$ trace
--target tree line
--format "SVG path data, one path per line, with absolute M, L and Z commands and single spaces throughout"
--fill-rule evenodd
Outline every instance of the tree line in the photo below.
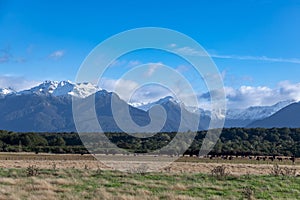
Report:
M 268 129 L 262 128 L 226 128 L 223 129 L 218 141 L 210 153 L 212 155 L 255 155 L 262 156 L 267 155 L 290 156 L 300 157 L 300 128 L 272 128 Z M 81 140 L 88 141 L 88 148 L 92 147 L 92 153 L 96 153 L 115 154 L 120 152 L 117 149 L 110 146 L 107 141 L 99 138 L 97 133 L 87 133 L 79 136 L 76 132 L 66 133 L 37 133 L 33 132 L 27 133 L 20 133 L 2 130 L 0 133 L 0 152 L 28 152 L 67 153 L 76 153 L 83 154 L 88 153 Z M 115 145 L 130 152 L 138 153 L 153 152 L 157 152 L 164 154 L 174 155 L 179 153 L 181 148 L 184 148 L 187 144 L 182 140 L 176 141 L 175 148 L 168 150 L 159 150 L 165 146 L 175 137 L 177 133 L 167 133 L 163 132 L 157 134 L 152 137 L 146 138 L 135 137 L 124 133 L 105 133 L 106 138 Z M 199 150 L 208 131 L 200 131 L 195 133 L 193 142 L 184 154 L 198 155 Z M 181 135 L 189 134 L 188 132 Z

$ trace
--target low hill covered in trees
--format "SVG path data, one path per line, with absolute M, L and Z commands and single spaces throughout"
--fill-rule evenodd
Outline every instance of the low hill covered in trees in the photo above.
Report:
M 260 128 L 227 128 L 222 130 L 222 134 L 210 154 L 227 155 L 274 155 L 293 156 L 300 157 L 300 129 L 296 128 L 272 128 L 268 129 Z M 19 133 L 7 131 L 0 131 L 0 152 L 28 152 L 67 153 L 77 153 L 84 154 L 88 152 L 83 145 L 79 136 L 77 133 Z M 151 152 L 159 149 L 169 143 L 177 133 L 159 133 L 152 137 L 148 138 L 140 138 L 131 136 L 124 133 L 104 133 L 115 145 L 121 148 L 126 149 L 131 152 L 140 153 Z M 96 143 L 93 153 L 97 153 L 114 154 L 119 152 L 115 149 L 110 149 L 106 148 L 106 143 L 102 141 L 92 140 L 96 133 L 88 133 L 83 136 Z M 185 154 L 198 155 L 203 140 L 207 132 L 205 131 L 199 131 L 192 144 Z M 159 152 L 163 154 L 170 154 L 174 155 L 178 153 L 175 148 L 167 152 Z

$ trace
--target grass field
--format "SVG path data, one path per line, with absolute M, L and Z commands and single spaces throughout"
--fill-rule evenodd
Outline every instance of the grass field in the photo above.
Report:
M 235 176 L 229 176 L 219 179 L 208 174 L 190 173 L 157 173 L 135 174 L 125 173 L 113 171 L 66 169 L 55 170 L 45 169 L 39 169 L 37 175 L 28 177 L 28 173 L 27 169 L 0 169 L 0 199 L 101 199 L 184 199 L 296 199 L 300 197 L 300 178 L 294 177 L 264 175 L 258 176 L 253 175 Z
M 251 160 L 247 163 L 236 160 L 232 163 L 217 161 L 208 163 L 204 160 L 198 162 L 192 158 L 187 158 L 171 164 L 170 168 L 155 172 L 147 173 L 143 171 L 138 171 L 138 173 L 114 171 L 102 165 L 92 157 L 88 155 L 37 155 L 28 153 L 24 154 L 0 154 L 0 200 L 15 199 L 99 199 L 121 199 L 125 200 L 136 199 L 230 199 L 300 199 L 300 177 L 296 175 L 300 172 L 299 165 L 292 165 L 288 163 L 281 163 L 281 165 L 251 163 Z M 222 166 L 226 173 L 217 173 L 211 174 L 212 170 Z M 278 173 L 274 173 L 279 167 L 280 172 L 287 170 L 284 174 Z

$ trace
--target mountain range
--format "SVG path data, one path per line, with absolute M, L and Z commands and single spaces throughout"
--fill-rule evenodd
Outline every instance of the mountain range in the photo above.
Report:
M 39 85 L 28 90 L 21 91 L 17 92 L 11 89 L 1 89 L 0 108 L 0 129 L 24 132 L 59 132 L 63 131 L 67 132 L 76 131 L 72 111 L 72 97 L 79 101 L 83 111 L 90 109 L 90 105 L 86 105 L 90 98 L 95 98 L 95 108 L 99 122 L 104 132 L 117 132 L 121 131 L 114 118 L 111 106 L 112 100 L 117 107 L 120 115 L 129 107 L 130 116 L 135 123 L 141 126 L 145 126 L 151 122 L 149 111 L 142 110 L 129 105 L 115 94 L 102 89 L 89 83 L 76 84 L 69 81 L 63 81 L 59 82 L 53 81 L 45 81 Z M 167 132 L 177 131 L 180 125 L 181 109 L 179 105 L 171 101 L 166 101 L 163 105 L 167 115 L 165 123 L 161 130 Z M 194 114 L 183 111 L 188 113 L 183 121 L 182 131 L 188 131 L 194 118 Z M 133 131 L 134 127 L 126 127 Z M 157 120 L 163 120 L 159 115 Z
M 270 128 L 274 127 L 283 128 L 281 127 L 299 128 L 300 126 L 300 103 L 293 103 L 283 108 L 274 114 L 263 119 L 255 121 L 249 124 L 247 127 L 261 127 Z
M 294 100 L 285 100 L 287 101 L 282 101 L 270 106 L 252 106 L 245 109 L 227 109 L 226 114 L 224 125 L 224 127 L 246 127 L 251 125 L 252 123 L 255 127 L 255 122 L 269 117 L 276 113 L 283 108 L 295 102 Z M 219 119 L 223 116 L 217 115 L 219 114 L 213 116 L 209 110 L 205 110 L 201 108 L 194 107 L 190 107 L 184 106 L 190 112 L 199 114 L 201 118 L 203 128 L 207 129 L 211 118 Z M 171 101 L 175 103 L 180 104 L 180 102 L 176 100 L 171 97 L 166 97 L 160 100 L 153 102 L 147 104 L 137 105 L 137 108 L 147 111 L 149 109 L 154 105 L 158 105 L 162 104 L 167 101 Z M 259 127 L 265 127 L 264 124 L 260 124 Z M 286 126 L 289 127 L 288 123 Z M 276 127 L 276 124 L 273 125 Z M 300 121 L 299 126 L 300 128 Z
M 0 129 L 24 132 L 32 131 L 43 132 L 47 132 L 76 131 L 72 111 L 72 98 L 82 101 L 82 105 L 91 98 L 95 98 L 95 108 L 98 120 L 103 130 L 107 132 L 116 132 L 121 130 L 114 119 L 113 113 L 111 107 L 111 102 L 118 106 L 118 113 L 124 114 L 127 108 L 129 108 L 130 118 L 137 124 L 141 126 L 145 126 L 151 122 L 150 116 L 151 108 L 155 105 L 159 105 L 164 108 L 166 115 L 166 121 L 161 130 L 166 132 L 177 131 L 182 120 L 181 131 L 188 131 L 196 121 L 200 120 L 197 130 L 207 129 L 212 118 L 218 118 L 223 117 L 218 115 L 212 116 L 211 112 L 200 108 L 186 106 L 172 97 L 168 96 L 157 101 L 145 104 L 137 105 L 130 105 L 118 97 L 115 93 L 104 90 L 90 83 L 73 83 L 70 81 L 45 81 L 39 85 L 30 89 L 17 92 L 11 88 L 6 88 L 0 89 Z M 292 100 L 287 101 L 283 101 L 271 106 L 260 106 L 250 107 L 246 109 L 230 109 L 226 111 L 225 127 L 300 127 L 300 104 Z M 164 119 L 160 116 L 156 116 L 158 121 Z M 134 127 L 129 127 L 130 130 L 135 130 Z

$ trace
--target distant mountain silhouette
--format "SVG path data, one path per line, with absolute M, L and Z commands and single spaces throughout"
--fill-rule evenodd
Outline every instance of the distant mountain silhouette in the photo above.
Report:
M 72 95 L 55 96 L 47 93 L 38 94 L 34 93 L 16 93 L 14 94 L 8 95 L 0 99 L 0 129 L 24 132 L 36 131 L 37 132 L 67 132 L 76 131 L 75 125 L 73 120 L 72 107 Z M 95 108 L 97 115 L 97 117 L 103 131 L 110 132 L 117 132 L 122 131 L 118 126 L 114 118 L 111 107 L 111 103 L 113 100 L 118 109 L 118 113 L 124 113 L 126 107 L 129 109 L 130 116 L 135 123 L 140 126 L 144 126 L 150 123 L 149 111 L 144 111 L 129 105 L 115 94 L 104 90 L 100 90 L 93 95 L 85 98 L 78 98 L 79 101 L 82 101 L 82 105 L 83 110 L 89 109 L 91 105 L 85 105 L 85 102 L 90 98 L 95 98 Z M 181 114 L 180 106 L 171 102 L 166 102 L 162 106 L 166 109 L 167 119 L 163 127 L 160 131 L 164 131 L 168 132 L 177 131 L 179 127 Z M 185 121 L 183 130 L 189 130 L 189 124 L 194 122 L 193 121 L 194 114 L 188 113 L 188 117 Z M 158 121 L 160 116 L 156 116 Z M 114 94 L 115 98 L 111 99 Z
M 218 112 L 214 113 L 198 108 L 188 107 L 183 104 L 172 97 L 168 96 L 157 101 L 135 107 L 127 104 L 126 102 L 119 98 L 117 94 L 104 90 L 90 83 L 73 83 L 69 81 L 46 81 L 37 86 L 27 90 L 17 92 L 10 88 L 0 89 L 0 129 L 3 129 L 22 132 L 71 132 L 76 130 L 73 118 L 72 105 L 72 98 L 78 100 L 79 104 L 80 115 L 88 116 L 91 108 L 90 102 L 91 98 L 95 98 L 95 110 L 98 121 L 103 131 L 108 132 L 119 132 L 123 130 L 124 126 L 119 127 L 121 121 L 117 121 L 112 111 L 112 101 L 116 107 L 116 113 L 127 129 L 132 132 L 137 132 L 141 126 L 145 131 L 152 130 L 149 126 L 163 122 L 157 131 L 172 132 L 177 132 L 180 126 L 181 131 L 187 131 L 204 130 L 208 129 L 211 119 L 217 120 L 222 119 L 222 115 Z M 293 100 L 280 102 L 271 106 L 260 106 L 252 107 L 242 110 L 230 110 L 226 112 L 225 127 L 266 127 L 300 127 L 300 107 L 298 103 L 291 104 Z M 167 116 L 165 121 L 162 111 L 158 109 L 159 105 Z M 155 115 L 151 120 L 150 115 Z M 129 116 L 126 114 L 129 110 Z
M 278 127 L 278 128 L 282 127 L 299 128 L 300 126 L 300 103 L 293 103 L 283 108 L 274 114 L 264 119 L 260 120 L 258 120 L 248 125 L 247 127 L 260 127 L 267 128 Z

